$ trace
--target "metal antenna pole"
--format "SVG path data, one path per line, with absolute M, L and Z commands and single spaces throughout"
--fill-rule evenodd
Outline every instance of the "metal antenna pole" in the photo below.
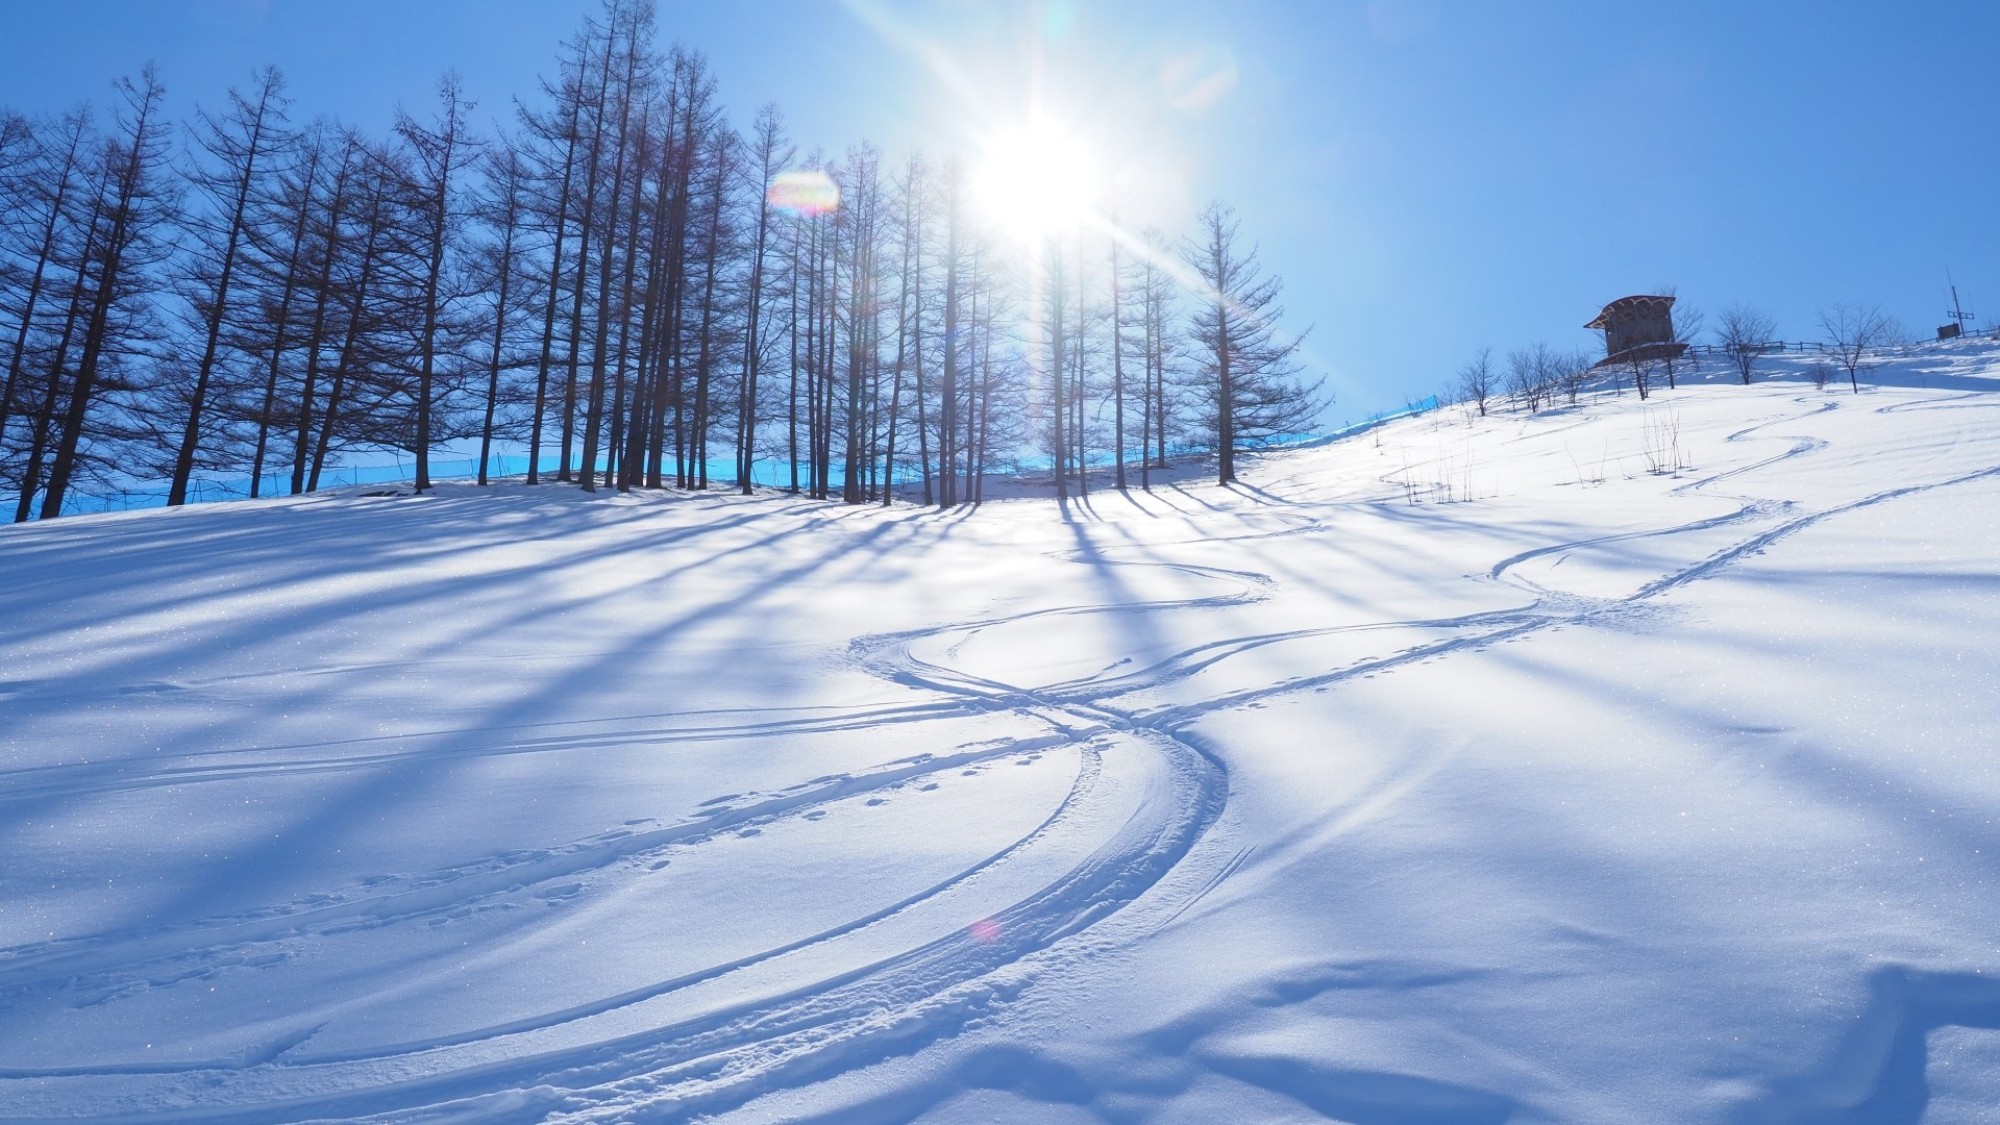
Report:
M 1975 319 L 1975 315 L 1964 311 L 1961 306 L 1955 283 L 1947 267 L 1947 275 L 1952 301 L 1952 308 L 1946 315 L 1963 330 Z

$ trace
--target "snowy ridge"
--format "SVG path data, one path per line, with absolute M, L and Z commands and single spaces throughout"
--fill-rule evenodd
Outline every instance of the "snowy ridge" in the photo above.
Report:
M 1933 1121 L 2000 1092 L 2000 1055 L 1977 1029 L 2000 1027 L 1992 870 L 2000 787 L 1986 753 L 2000 668 L 1976 638 L 1999 619 L 2000 365 L 1971 343 L 1899 361 L 1858 398 L 1780 378 L 1477 420 L 1456 411 L 1392 422 L 1352 441 L 1261 457 L 1238 490 L 1183 483 L 1079 506 L 991 503 L 976 515 L 830 509 L 783 498 L 600 497 L 511 488 L 408 498 L 286 500 L 67 521 L 0 534 L 10 632 L 0 647 L 6 706 L 0 821 L 11 856 L 0 906 L 0 1120 L 766 1120 Z

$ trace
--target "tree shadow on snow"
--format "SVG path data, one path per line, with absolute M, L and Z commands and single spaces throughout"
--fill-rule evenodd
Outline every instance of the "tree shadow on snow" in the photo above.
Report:
M 1926 971 L 1892 964 L 1876 970 L 1869 979 L 1869 1000 L 1862 1014 L 1823 1065 L 1810 1074 L 1772 1085 L 1766 1096 L 1737 1115 L 1739 1125 L 1916 1125 L 1923 1117 L 1932 1094 L 1926 1077 L 1928 1032 L 1947 1026 L 2000 1029 L 2000 974 Z

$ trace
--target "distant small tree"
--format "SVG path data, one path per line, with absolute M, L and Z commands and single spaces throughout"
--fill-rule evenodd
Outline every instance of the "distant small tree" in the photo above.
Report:
M 1514 349 L 1507 354 L 1506 390 L 1518 408 L 1534 413 L 1540 409 L 1540 389 L 1535 376 L 1531 355 L 1527 349 Z
M 1565 394 L 1570 405 L 1576 404 L 1593 368 L 1593 359 L 1586 353 L 1579 350 L 1555 356 L 1555 371 L 1557 383 Z
M 1650 397 L 1652 374 L 1655 361 L 1645 348 L 1634 348 L 1628 350 L 1621 362 L 1629 374 L 1641 400 L 1645 401 Z
M 1509 353 L 1508 391 L 1520 405 L 1532 413 L 1540 410 L 1551 401 L 1559 381 L 1560 356 L 1544 342 L 1538 342 L 1527 348 L 1514 350 Z
M 1682 345 L 1683 349 L 1667 348 L 1660 361 L 1670 389 L 1677 389 L 1676 371 L 1684 356 L 1689 356 L 1689 367 L 1693 366 L 1692 354 L 1684 349 L 1692 345 L 1704 331 L 1705 317 L 1701 310 L 1684 306 L 1673 320 L 1671 343 Z
M 1459 370 L 1456 392 L 1462 401 L 1474 404 L 1482 417 L 1487 416 L 1488 402 L 1495 389 L 1497 378 L 1491 358 L 1491 348 L 1481 347 L 1470 362 Z
M 1852 390 L 1858 394 L 1858 371 L 1868 365 L 1868 354 L 1895 341 L 1896 332 L 1893 321 L 1884 315 L 1878 306 L 1866 306 L 1838 303 L 1823 311 L 1819 318 L 1828 352 L 1849 375 Z
M 1768 314 L 1746 305 L 1736 305 L 1724 310 L 1715 335 L 1718 344 L 1737 371 L 1743 384 L 1750 385 L 1756 361 L 1775 332 L 1775 322 Z

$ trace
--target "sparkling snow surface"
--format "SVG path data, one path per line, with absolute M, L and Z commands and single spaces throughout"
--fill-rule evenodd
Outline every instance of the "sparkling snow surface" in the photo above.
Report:
M 1861 393 L 1815 389 L 1782 361 L 1750 388 L 1716 374 L 1642 404 L 1629 392 L 1530 417 L 1443 411 L 1326 446 L 1257 458 L 1232 490 L 1189 479 L 1069 506 L 1023 498 L 965 511 L 851 509 L 779 496 L 582 495 L 572 488 L 446 486 L 425 497 L 322 496 L 72 519 L 0 531 L 0 1119 L 1217 1122 L 1977 1122 L 2000 1110 L 2000 353 L 1971 342 L 1888 361 Z

